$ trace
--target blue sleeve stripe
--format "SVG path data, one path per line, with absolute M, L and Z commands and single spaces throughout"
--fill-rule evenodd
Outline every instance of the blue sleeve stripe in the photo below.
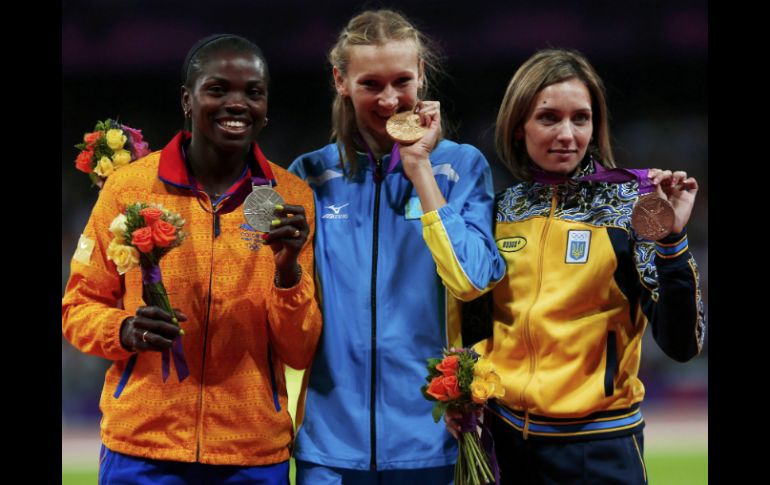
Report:
M 678 242 L 673 244 L 666 244 L 656 243 L 656 253 L 661 257 L 668 259 L 676 257 L 682 254 L 688 250 L 688 241 L 686 236 Z

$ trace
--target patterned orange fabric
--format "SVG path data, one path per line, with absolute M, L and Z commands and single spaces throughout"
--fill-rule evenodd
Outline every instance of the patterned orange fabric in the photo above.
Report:
M 304 205 L 311 232 L 299 258 L 303 277 L 295 287 L 284 289 L 274 287 L 274 260 L 271 248 L 261 245 L 259 234 L 246 228 L 241 208 L 219 215 L 220 235 L 214 236 L 214 219 L 210 202 L 193 191 L 166 184 L 157 177 L 161 157 L 176 157 L 170 161 L 184 168 L 178 136 L 161 152 L 157 152 L 116 172 L 107 181 L 89 219 L 78 250 L 71 263 L 71 274 L 62 303 L 62 326 L 65 337 L 81 351 L 114 361 L 106 375 L 100 403 L 102 440 L 109 449 L 126 454 L 164 460 L 248 466 L 277 463 L 288 459 L 292 433 L 283 368 L 284 364 L 303 369 L 311 362 L 321 329 L 321 318 L 315 298 L 312 246 L 315 218 L 312 192 L 303 181 L 278 166 L 269 164 L 277 181 L 276 189 L 288 204 Z M 173 306 L 188 316 L 182 341 L 191 376 L 179 383 L 173 367 L 167 383 L 161 380 L 161 355 L 157 352 L 140 352 L 133 371 L 119 398 L 112 397 L 131 354 L 119 345 L 120 324 L 142 304 L 140 269 L 133 269 L 121 277 L 112 261 L 106 260 L 110 223 L 130 202 L 159 203 L 184 217 L 188 239 L 161 259 L 162 277 Z M 268 346 L 272 352 L 272 362 L 268 362 Z M 276 411 L 274 391 L 280 408 Z M 118 308 L 122 297 L 124 309 Z M 271 370 L 276 388 L 271 383 Z

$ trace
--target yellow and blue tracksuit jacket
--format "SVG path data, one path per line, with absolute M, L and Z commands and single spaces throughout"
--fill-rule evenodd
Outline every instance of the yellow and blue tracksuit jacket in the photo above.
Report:
M 630 226 L 630 214 L 638 196 L 638 183 L 578 183 L 571 181 L 561 185 L 545 185 L 535 182 L 523 182 L 500 193 L 497 200 L 495 237 L 498 247 L 507 264 L 507 274 L 492 292 L 492 335 L 474 347 L 492 361 L 502 378 L 506 395 L 489 407 L 529 439 L 587 439 L 624 435 L 642 428 L 643 420 L 639 406 L 645 390 L 638 376 L 643 331 L 651 322 L 654 338 L 668 356 L 684 362 L 700 352 L 706 329 L 695 261 L 689 251 L 686 233 L 670 235 L 656 243 L 639 239 Z M 594 171 L 590 161 L 577 176 Z
M 443 423 L 435 423 L 431 416 L 432 403 L 424 399 L 419 389 L 425 383 L 427 358 L 439 356 L 443 347 L 459 344 L 459 316 L 452 313 L 454 299 L 447 289 L 464 299 L 473 299 L 503 277 L 505 269 L 492 235 L 494 201 L 490 165 L 475 147 L 442 140 L 430 155 L 433 172 L 448 205 L 423 215 L 417 193 L 398 163 L 389 174 L 390 154 L 373 164 L 361 153 L 358 165 L 364 168 L 351 179 L 343 175 L 338 148 L 333 144 L 299 157 L 288 169 L 308 182 L 313 191 L 317 208 L 315 250 L 324 325 L 317 353 L 310 372 L 304 422 L 298 432 L 295 455 L 298 459 L 328 466 L 364 470 L 415 469 L 453 464 L 457 455 L 456 441 L 447 433 Z M 447 274 L 445 266 L 457 267 L 458 273 Z M 461 280 L 463 288 L 456 292 L 457 282 Z

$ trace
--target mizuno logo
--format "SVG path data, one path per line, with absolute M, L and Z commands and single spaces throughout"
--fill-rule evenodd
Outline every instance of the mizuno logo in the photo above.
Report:
M 324 208 L 331 209 L 335 214 L 339 214 L 339 211 L 343 208 L 349 205 L 349 203 L 347 203 L 340 206 L 329 205 Z
M 340 211 L 344 208 L 350 204 L 346 203 L 338 206 L 336 206 L 333 204 L 325 206 L 324 208 L 332 211 L 334 213 L 326 213 L 321 216 L 322 219 L 348 219 L 348 214 L 344 213 L 340 214 Z

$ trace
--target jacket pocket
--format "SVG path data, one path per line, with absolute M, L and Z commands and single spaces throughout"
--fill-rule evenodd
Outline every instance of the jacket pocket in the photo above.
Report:
M 605 397 L 611 397 L 614 391 L 614 379 L 617 372 L 618 363 L 617 360 L 617 348 L 616 331 L 608 331 L 606 346 L 606 359 L 604 379 L 604 391 Z

